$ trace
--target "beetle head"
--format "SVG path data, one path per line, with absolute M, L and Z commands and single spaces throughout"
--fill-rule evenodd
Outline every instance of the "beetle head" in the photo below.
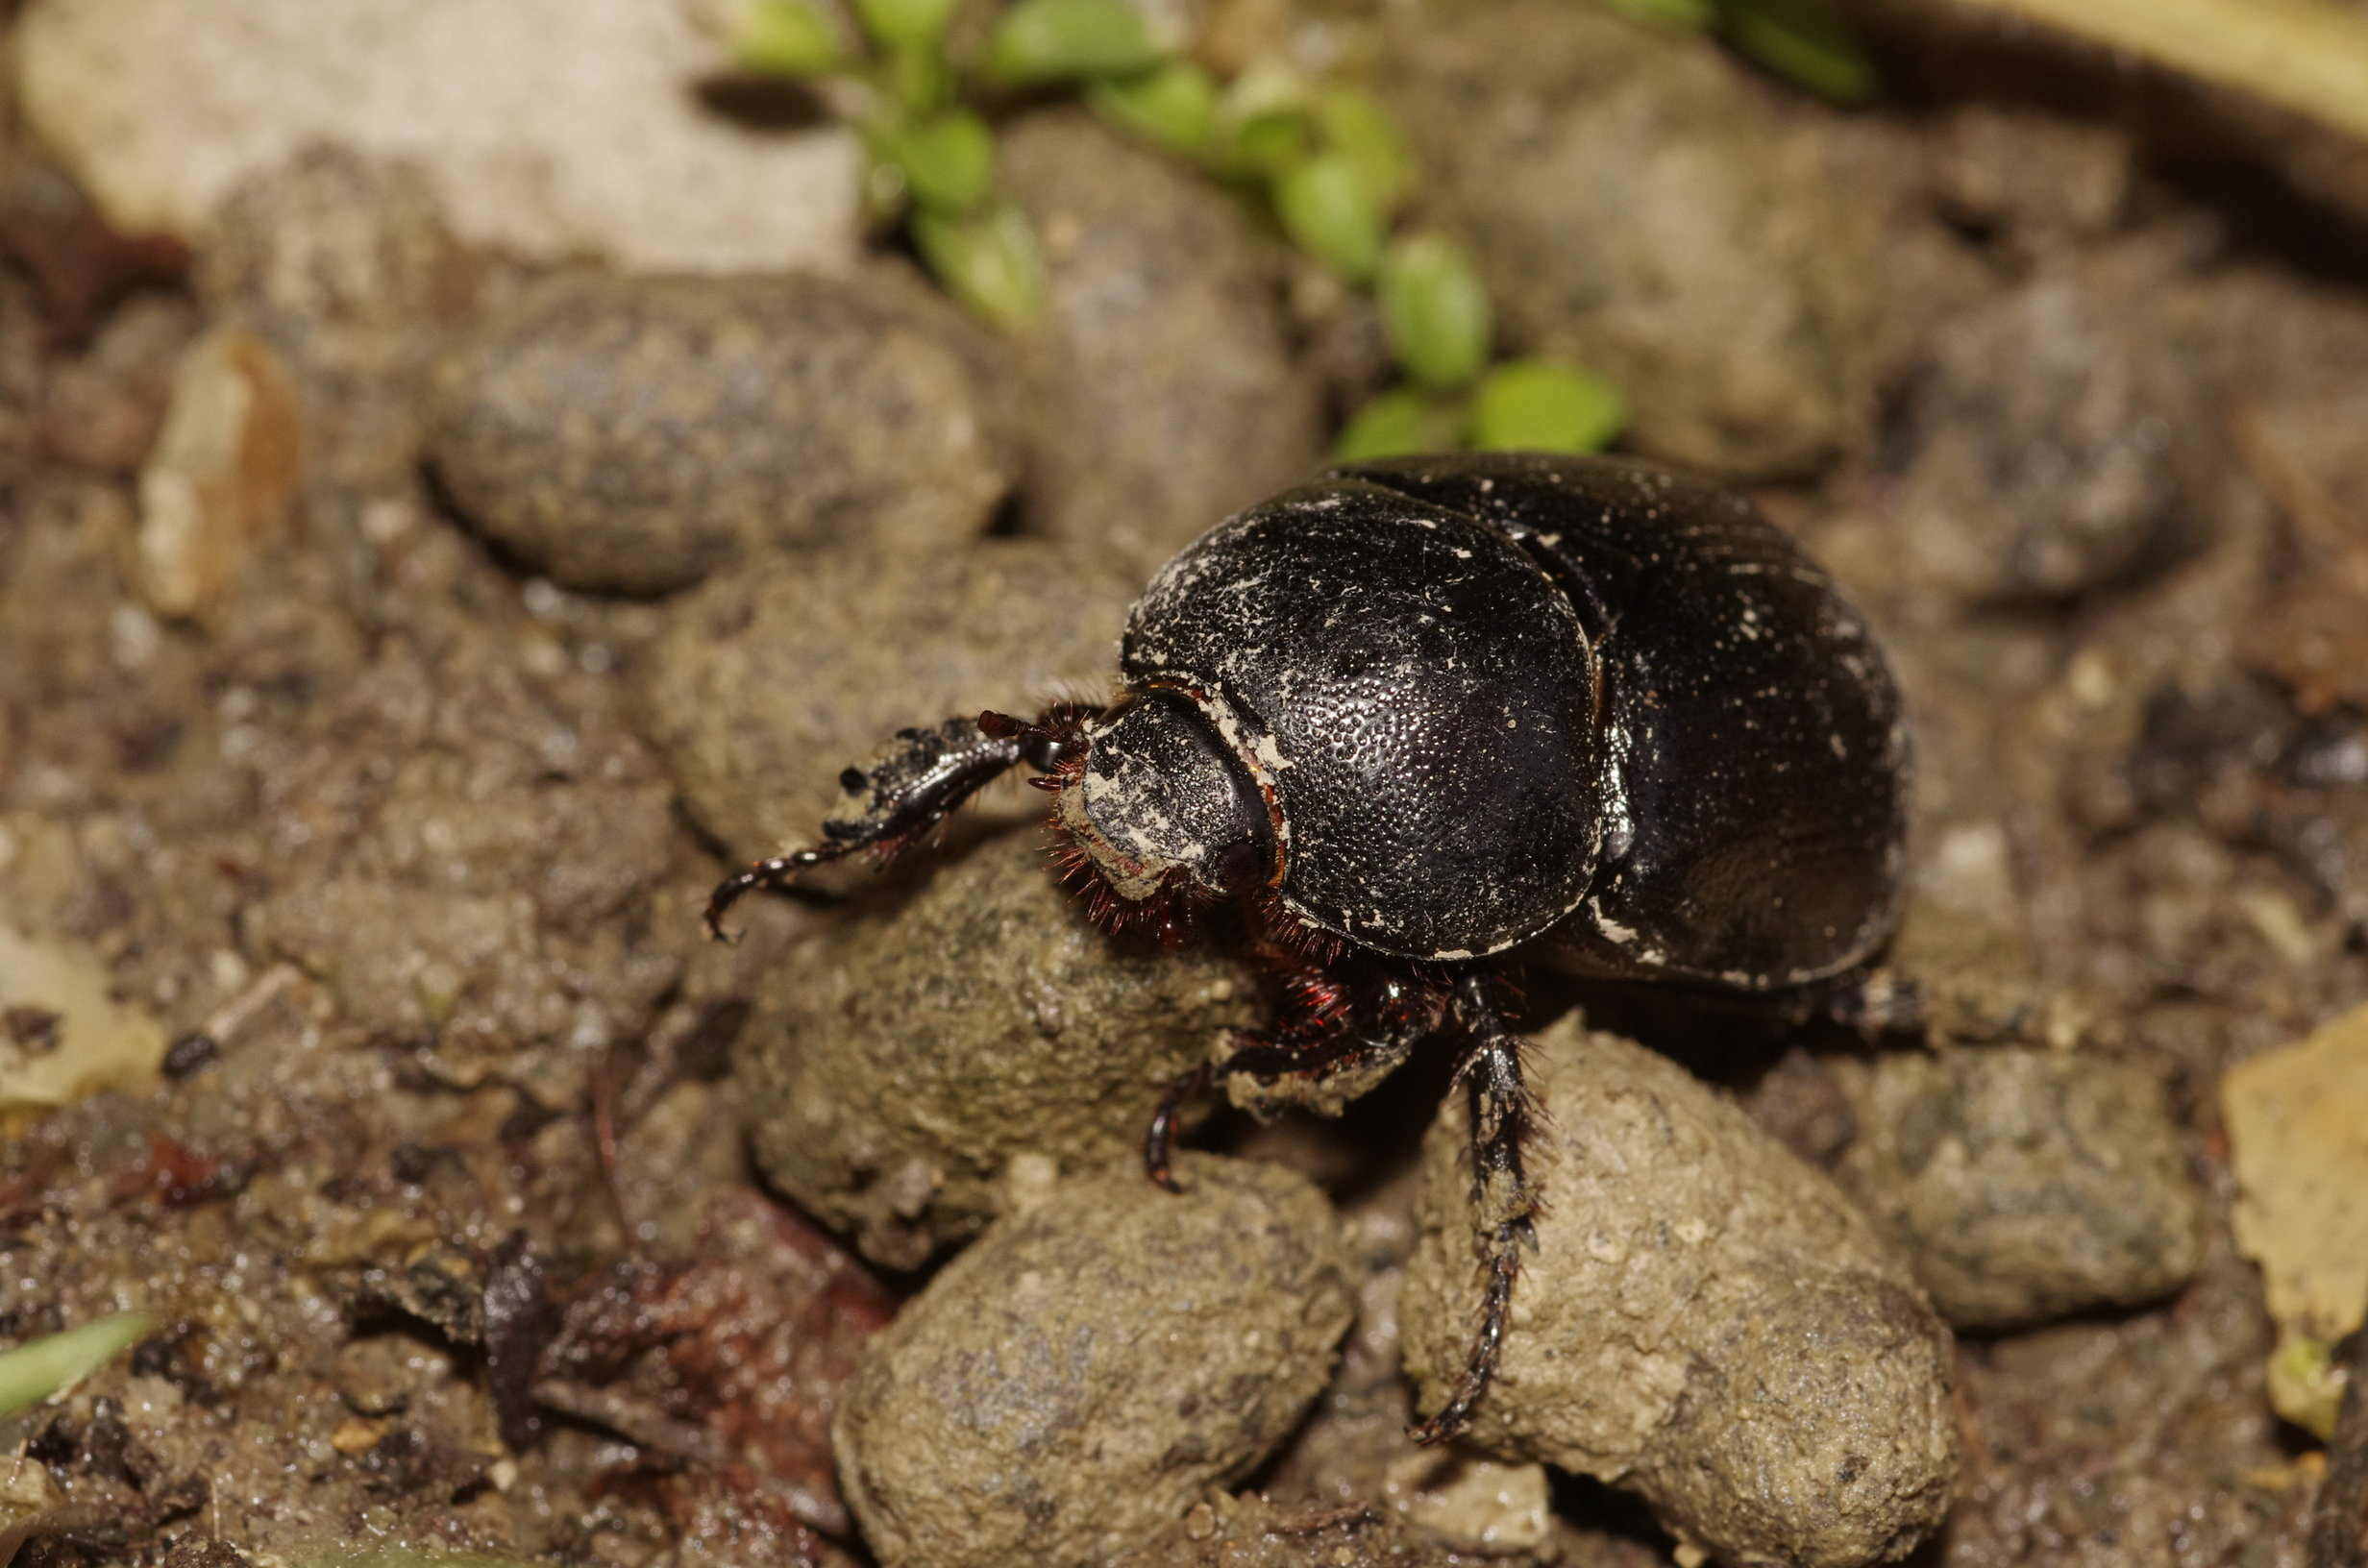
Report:
M 1055 798 L 1054 821 L 1080 858 L 1073 860 L 1119 899 L 1138 903 L 1175 892 L 1233 893 L 1258 882 L 1266 868 L 1270 828 L 1262 797 L 1243 767 L 1188 698 L 1154 690 L 1123 702 L 1086 727 L 1083 762 Z

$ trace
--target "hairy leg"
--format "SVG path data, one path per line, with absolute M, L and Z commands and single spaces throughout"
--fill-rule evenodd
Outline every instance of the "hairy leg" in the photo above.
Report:
M 1522 1079 L 1518 1037 L 1508 1027 L 1488 990 L 1486 976 L 1474 970 L 1458 978 L 1455 1010 L 1467 1040 L 1456 1076 L 1468 1094 L 1473 1193 L 1483 1285 L 1479 1322 L 1456 1388 L 1439 1410 L 1409 1430 L 1417 1442 L 1435 1445 L 1463 1431 L 1494 1375 L 1523 1249 L 1534 1246 L 1534 1218 L 1541 1206 L 1539 1190 L 1525 1168 L 1523 1143 L 1538 1120 L 1536 1105 Z
M 1308 962 L 1279 947 L 1268 955 L 1277 963 L 1282 1002 L 1278 1021 L 1270 1030 L 1235 1032 L 1236 1049 L 1219 1062 L 1200 1065 L 1172 1080 L 1154 1114 L 1143 1142 L 1147 1172 L 1159 1187 L 1177 1191 L 1171 1171 L 1175 1125 L 1183 1106 L 1242 1073 L 1278 1087 L 1271 1103 L 1323 1106 L 1305 1091 L 1339 1075 L 1354 1075 L 1376 1083 L 1402 1063 L 1418 1042 L 1437 1029 L 1447 1001 L 1432 976 L 1399 966 L 1360 973 Z

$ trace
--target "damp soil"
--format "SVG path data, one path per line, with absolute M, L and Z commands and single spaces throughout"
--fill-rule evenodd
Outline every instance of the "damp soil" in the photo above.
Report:
M 155 1332 L 60 1399 L 0 1421 L 0 1461 L 42 1466 L 51 1504 L 20 1564 L 310 1562 L 390 1544 L 580 1564 L 866 1564 L 831 1442 L 869 1341 L 1043 1162 L 1020 1157 L 1040 1108 L 958 1094 L 881 1155 L 830 1119 L 868 1096 L 913 1119 L 930 1006 L 977 1005 L 1060 1051 L 1135 1024 L 1107 990 L 1156 955 L 1082 972 L 1090 930 L 1034 895 L 979 895 L 997 930 L 895 882 L 859 905 L 763 900 L 734 947 L 707 943 L 698 914 L 717 876 L 827 807 L 834 775 L 895 728 L 1099 681 L 1128 590 L 1164 550 L 1320 460 L 1321 423 L 1374 385 L 1373 321 L 1235 209 L 1080 117 L 1053 112 L 1016 131 L 1011 176 L 1048 225 L 1059 318 L 1024 351 L 951 319 L 893 257 L 786 290 L 554 276 L 457 242 L 412 173 L 327 148 L 254 184 L 185 245 L 110 232 L 10 117 L 0 137 L 0 1342 L 142 1308 Z M 2306 207 L 2266 227 L 2258 168 L 2168 169 L 2103 95 L 2034 94 L 1902 68 L 1912 93 L 1843 114 L 1697 43 L 1558 2 L 1318 8 L 1324 49 L 1385 85 L 1432 180 L 1423 213 L 1473 234 L 1515 344 L 1587 357 L 1635 388 L 1631 452 L 1727 475 L 1828 565 L 1885 638 L 1919 737 L 1912 911 L 1899 956 L 1949 1019 L 1941 1052 L 1894 1068 L 1862 1045 L 1659 999 L 1531 991 L 1534 1025 L 1575 1004 L 1729 1092 L 1793 1156 L 1859 1194 L 1953 1323 L 1954 1497 L 1919 1564 L 2301 1564 L 2323 1453 L 2271 1410 L 2263 1282 L 2235 1245 L 2222 1075 L 2368 997 L 2368 263 L 2315 243 Z M 1404 1446 L 1394 1290 L 1417 1241 L 1418 1155 L 1443 1076 L 1422 1061 L 1338 1121 L 1220 1122 L 1217 1146 L 1294 1165 L 1337 1207 L 1361 1310 L 1315 1410 L 1244 1482 L 1145 1536 L 1126 1562 L 1644 1564 L 1674 1545 L 1639 1505 L 1591 1481 L 1493 1467 L 1472 1507 Z M 454 389 L 556 286 L 572 304 L 532 396 L 486 412 L 492 381 Z M 1012 790 L 945 847 L 972 877 L 1031 875 Z M 751 1135 L 751 1109 L 819 1074 L 841 1086 L 810 1141 Z M 663 483 L 604 488 L 601 441 L 625 408 Z M 17 1095 L 21 1067 L 64 1049 L 116 1064 L 69 1093 Z M 1109 1084 L 1094 1159 L 1123 1159 L 1152 1087 Z M 622 385 L 713 369 L 780 359 L 768 394 Z M 993 1159 L 897 1180 L 971 1115 Z M 841 381 L 828 371 L 891 316 L 904 357 Z M 729 463 L 728 516 L 652 519 L 713 479 Z M 1278 4 L 1230 22 L 1292 48 L 1300 12 Z M 597 510 L 596 560 L 567 559 L 569 506 Z M 60 1013 L 43 977 L 72 972 L 104 1003 Z M 640 527 L 673 530 L 662 568 L 629 548 Z M 1190 1059 L 1174 1039 L 1144 1041 L 1147 1074 Z M 803 475 L 761 527 L 751 490 Z M 1198 969 L 1164 982 L 1229 1017 Z M 2006 1215 L 2064 1214 L 2038 1246 Z M 636 359 L 654 298 L 673 336 Z

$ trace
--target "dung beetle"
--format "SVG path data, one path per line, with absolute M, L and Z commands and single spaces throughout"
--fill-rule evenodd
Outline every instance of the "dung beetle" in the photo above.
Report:
M 1108 705 L 1057 704 L 1031 721 L 990 712 L 902 734 L 867 767 L 848 769 L 820 845 L 761 862 L 719 885 L 705 914 L 712 932 L 733 899 L 860 848 L 900 848 L 1006 770 L 1026 763 L 1048 793 L 1063 860 L 1100 919 L 1172 928 L 1195 901 L 1234 897 L 1283 980 L 1284 1017 L 1170 1089 L 1146 1139 L 1147 1168 L 1164 1186 L 1180 1101 L 1238 1072 L 1302 1082 L 1389 1066 L 1426 1035 L 1455 1035 L 1470 1117 L 1485 1283 L 1478 1328 L 1457 1390 L 1415 1433 L 1435 1442 L 1461 1429 L 1489 1384 L 1540 1194 L 1523 1170 L 1522 1140 L 1536 1115 L 1490 974 L 1512 957 L 1591 976 L 1792 995 L 1844 996 L 1889 939 L 1899 904 L 1911 745 L 1886 658 L 1827 576 L 1739 494 L 1637 463 L 1530 454 L 1394 459 L 1337 468 L 1221 523 L 1163 567 L 1132 608 L 1120 649 L 1121 690 Z

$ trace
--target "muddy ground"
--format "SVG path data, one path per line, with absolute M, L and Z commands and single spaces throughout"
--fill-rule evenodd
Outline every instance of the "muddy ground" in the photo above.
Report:
M 599 268 L 533 266 L 456 239 L 414 170 L 327 147 L 248 184 L 186 245 L 111 233 L 9 109 L 0 188 L 0 922 L 36 975 L 95 971 L 122 1012 L 66 1018 L 65 1044 L 130 1063 L 69 1105 L 0 1104 L 0 1339 L 13 1342 L 138 1306 L 160 1328 L 62 1400 L 0 1422 L 0 1453 L 45 1469 L 55 1505 L 21 1563 L 303 1561 L 394 1543 L 590 1564 L 867 1562 L 834 1470 L 829 1426 L 866 1342 L 993 1209 L 1008 1149 L 925 1190 L 791 1202 L 795 1148 L 752 1157 L 748 1108 L 815 1062 L 921 1071 L 865 1043 L 907 1008 L 966 998 L 961 921 L 867 996 L 815 956 L 863 950 L 837 909 L 769 902 L 736 948 L 707 943 L 697 912 L 726 864 L 810 830 L 838 771 L 893 727 L 1097 682 L 1134 583 L 1201 527 L 1315 467 L 1328 428 L 1380 373 L 1373 320 L 1217 192 L 1066 110 L 1022 110 L 1004 136 L 1004 181 L 1048 238 L 1053 316 L 1020 348 L 962 321 L 891 253 L 826 281 L 654 290 Z M 2099 1157 L 2160 1175 L 2136 1239 L 2063 1292 L 1985 1296 L 1981 1242 L 1925 1280 L 1955 1322 L 1956 1500 L 1925 1564 L 2300 1564 L 2321 1452 L 2271 1412 L 2263 1370 L 2274 1337 L 2257 1270 L 2233 1248 L 2222 1073 L 2368 998 L 2368 250 L 2258 162 L 2203 166 L 2115 122 L 2111 94 L 1890 62 L 1898 93 L 1867 111 L 1832 110 L 1693 39 L 1537 0 L 1326 16 L 1325 47 L 1382 85 L 1428 170 L 1421 209 L 1475 242 L 1511 340 L 1604 368 L 1634 403 L 1627 451 L 1731 477 L 1827 563 L 1886 639 L 1918 732 L 1914 908 L 1899 963 L 2005 1045 L 2060 1059 L 2008 1105 L 2158 1102 L 2165 1134 L 2097 1120 Z M 1440 1083 L 1418 1067 L 1343 1121 L 1212 1135 L 1297 1165 L 1348 1208 L 1369 1301 L 1331 1393 L 1238 1498 L 1204 1502 L 1142 1561 L 1449 1562 L 1472 1549 L 1438 1509 L 1400 1507 L 1372 1455 L 1404 1415 L 1386 1289 L 1411 1242 L 1412 1161 Z M 1577 1000 L 1691 1066 L 1910 1234 L 1887 1100 L 1862 1047 L 1613 998 Z M 1518 1553 L 1575 1565 L 1665 1561 L 1673 1543 L 1632 1500 L 1562 1477 Z M 1150 1085 L 1103 1084 L 1122 1158 Z M 1101 1011 L 1044 1026 L 1050 1042 L 1101 1041 Z M 2067 1176 L 2033 1201 L 2095 1207 Z M 22 1013 L 13 1062 L 51 1037 Z M 1244 7 L 1286 45 L 1294 15 Z

